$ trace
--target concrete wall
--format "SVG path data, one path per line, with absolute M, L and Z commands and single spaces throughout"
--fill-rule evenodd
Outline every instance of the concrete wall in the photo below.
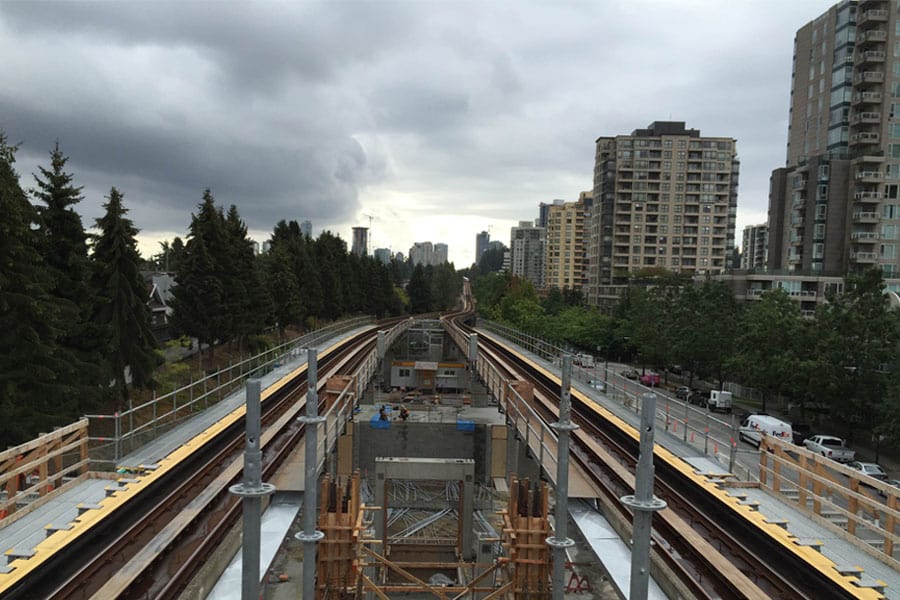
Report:
M 490 458 L 488 432 L 485 425 L 475 425 L 475 432 L 457 431 L 455 423 L 428 423 L 392 421 L 389 429 L 374 429 L 367 423 L 360 423 L 357 428 L 359 455 L 359 467 L 363 473 L 373 474 L 375 457 L 458 458 L 475 460 L 475 479 L 479 482 L 484 482 Z

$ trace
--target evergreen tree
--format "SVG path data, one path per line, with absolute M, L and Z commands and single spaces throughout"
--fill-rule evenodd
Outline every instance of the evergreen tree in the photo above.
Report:
M 49 293 L 53 282 L 38 251 L 38 239 L 32 227 L 37 221 L 36 212 L 22 190 L 14 167 L 16 147 L 7 144 L 5 135 L 0 131 L 0 255 L 0 444 L 11 445 L 21 443 L 54 426 L 69 423 L 76 415 L 77 408 L 66 381 L 60 379 L 58 374 L 66 372 L 66 358 L 55 342 L 62 332 L 60 302 Z
M 192 216 L 190 231 L 182 260 L 175 278 L 177 286 L 173 288 L 172 320 L 176 330 L 198 339 L 202 350 L 204 343 L 208 346 L 213 357 L 215 341 L 225 341 L 231 331 L 231 320 L 226 302 L 228 291 L 220 260 L 225 258 L 225 247 L 224 216 L 216 207 L 211 192 L 207 189 L 199 206 L 197 214 Z
M 410 312 L 413 314 L 427 313 L 431 311 L 432 302 L 430 285 L 425 273 L 425 269 L 421 264 L 417 264 L 413 269 L 407 289 L 410 302 Z
M 40 249 L 52 280 L 51 293 L 61 300 L 61 306 L 67 308 L 59 343 L 70 356 L 67 372 L 59 375 L 70 381 L 81 409 L 87 410 L 98 406 L 102 391 L 109 380 L 104 343 L 103 324 L 94 322 L 93 317 L 97 309 L 98 299 L 94 287 L 90 285 L 90 263 L 87 252 L 86 234 L 80 217 L 74 208 L 82 199 L 80 187 L 73 187 L 73 176 L 63 170 L 69 158 L 64 156 L 57 143 L 51 153 L 51 169 L 39 167 L 40 175 L 34 175 L 37 187 L 31 191 L 38 203 Z
M 223 250 L 228 258 L 227 280 L 226 287 L 229 291 L 228 308 L 232 317 L 232 330 L 242 343 L 250 335 L 261 333 L 269 321 L 271 310 L 271 301 L 267 289 L 263 286 L 253 249 L 253 243 L 247 236 L 247 228 L 238 213 L 236 206 L 232 205 L 229 210 L 224 223 L 227 240 L 226 246 Z
M 95 239 L 92 257 L 94 265 L 94 285 L 101 297 L 96 316 L 97 321 L 108 325 L 110 361 L 118 400 L 127 402 L 129 395 L 125 369 L 130 372 L 132 387 L 147 388 L 152 387 L 154 369 L 162 363 L 151 327 L 151 314 L 147 304 L 148 290 L 140 271 L 141 258 L 136 245 L 137 230 L 126 216 L 122 194 L 113 186 L 104 205 L 106 213 L 95 222 L 100 232 Z

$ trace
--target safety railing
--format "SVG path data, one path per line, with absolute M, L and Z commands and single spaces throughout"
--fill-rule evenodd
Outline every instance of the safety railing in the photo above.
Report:
M 312 347 L 341 334 L 372 323 L 371 317 L 359 317 L 328 325 L 250 357 L 236 362 L 160 396 L 154 393 L 151 400 L 116 413 L 85 415 L 89 423 L 89 454 L 92 470 L 114 469 L 120 458 L 152 441 L 189 418 L 210 408 L 240 389 L 249 376 L 261 376 L 289 362 L 296 361 L 307 347 Z
M 739 423 L 733 414 L 716 413 L 673 397 L 657 388 L 646 386 L 635 380 L 629 379 L 605 366 L 597 364 L 592 368 L 573 366 L 571 376 L 573 382 L 580 382 L 589 388 L 591 394 L 601 394 L 606 398 L 638 414 L 641 410 L 641 394 L 649 392 L 657 393 L 656 420 L 665 431 L 706 455 L 728 462 L 728 469 L 741 479 L 756 479 L 751 471 L 737 463 Z M 511 406 L 517 413 L 509 418 L 521 419 L 516 428 L 525 427 L 520 433 L 536 444 L 530 447 L 534 455 L 554 468 L 556 459 L 547 444 L 550 439 L 555 449 L 556 434 L 530 407 L 525 408 L 518 403 L 524 401 L 494 365 L 479 353 L 474 369 L 491 396 L 503 407 Z M 562 354 L 568 351 L 541 338 L 494 322 L 479 319 L 478 326 L 502 338 L 506 342 L 535 355 L 558 369 Z M 449 328 L 459 348 L 468 349 L 468 336 Z

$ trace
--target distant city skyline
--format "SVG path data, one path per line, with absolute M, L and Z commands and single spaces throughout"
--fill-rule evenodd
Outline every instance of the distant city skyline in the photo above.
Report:
M 535 219 L 540 202 L 573 201 L 592 185 L 595 138 L 661 120 L 684 121 L 710 135 L 736 138 L 741 166 L 737 228 L 766 219 L 770 172 L 785 163 L 793 33 L 835 4 L 824 0 L 642 1 L 562 4 L 540 3 L 420 3 L 402 0 L 390 3 L 226 4 L 213 20 L 204 3 L 0 2 L 0 77 L 11 83 L 0 94 L 0 128 L 19 149 L 16 166 L 26 189 L 57 139 L 86 198 L 78 207 L 86 227 L 92 226 L 112 185 L 122 191 L 144 255 L 159 253 L 159 241 L 186 236 L 191 217 L 208 186 L 220 206 L 236 205 L 253 239 L 263 244 L 279 220 L 311 221 L 313 237 L 328 229 L 352 245 L 352 227 L 369 226 L 369 248 L 407 249 L 419 239 L 443 240 L 457 268 L 475 262 L 474 236 L 482 230 L 509 245 L 506 233 L 521 220 Z M 630 60 L 597 62 L 596 57 L 627 56 Z

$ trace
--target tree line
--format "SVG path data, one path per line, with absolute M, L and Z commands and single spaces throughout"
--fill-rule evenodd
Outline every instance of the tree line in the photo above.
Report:
M 842 292 L 833 294 L 811 315 L 801 315 L 799 304 L 782 288 L 764 292 L 757 301 L 738 303 L 732 290 L 723 282 L 707 281 L 699 283 L 672 273 L 653 273 L 629 286 L 610 315 L 583 306 L 578 295 L 553 289 L 542 299 L 528 282 L 505 274 L 488 274 L 472 281 L 480 314 L 551 341 L 601 356 L 610 361 L 625 361 L 662 372 L 665 368 L 686 373 L 691 385 L 695 377 L 719 385 L 728 380 L 756 389 L 761 394 L 763 412 L 775 397 L 797 406 L 796 418 L 808 419 L 810 407 L 824 411 L 838 432 L 848 437 L 863 430 L 891 443 L 900 445 L 900 351 L 900 313 L 891 309 L 880 270 L 874 268 L 845 278 Z
M 120 410 L 127 402 L 130 388 L 153 388 L 155 371 L 164 361 L 152 331 L 145 270 L 164 270 L 174 274 L 171 323 L 173 334 L 192 336 L 212 355 L 217 344 L 231 343 L 249 351 L 259 349 L 263 332 L 309 327 L 354 314 L 384 316 L 444 310 L 454 305 L 461 289 L 461 277 L 450 264 L 427 268 L 395 260 L 387 264 L 348 252 L 346 242 L 327 230 L 314 239 L 303 235 L 296 221 L 280 221 L 273 229 L 267 253 L 257 254 L 236 206 L 218 207 L 210 189 L 205 190 L 189 224 L 187 237 L 163 243 L 161 253 L 144 262 L 136 246 L 138 230 L 127 216 L 123 193 L 112 186 L 103 206 L 105 214 L 94 222 L 95 233 L 87 233 L 75 206 L 84 198 L 71 173 L 66 172 L 67 158 L 57 144 L 51 152 L 49 167 L 39 167 L 33 188 L 24 188 L 14 167 L 17 148 L 0 132 L 0 301 L 0 444 L 15 445 L 94 411 Z

